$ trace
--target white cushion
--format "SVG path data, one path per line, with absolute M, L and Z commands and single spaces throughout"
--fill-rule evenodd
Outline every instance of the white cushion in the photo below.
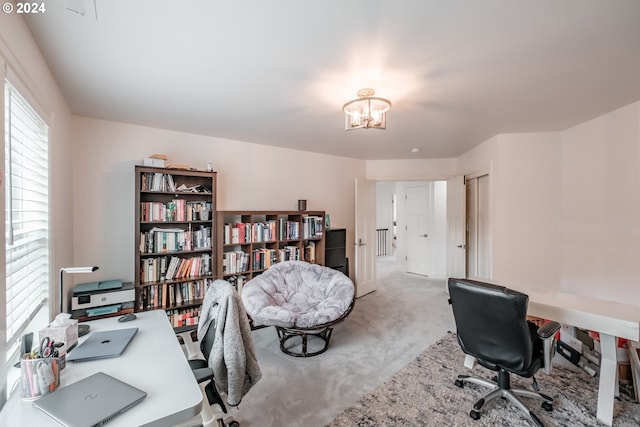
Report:
M 256 325 L 277 326 L 292 328 L 310 328 L 337 320 L 344 315 L 353 301 L 355 290 L 353 282 L 344 274 L 334 269 L 301 261 L 286 261 L 274 265 L 258 276 L 247 282 L 242 289 L 242 299 L 246 310 Z

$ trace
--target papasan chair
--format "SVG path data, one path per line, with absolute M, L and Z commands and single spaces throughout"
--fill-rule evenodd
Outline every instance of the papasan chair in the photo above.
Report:
M 334 269 L 301 261 L 284 261 L 274 265 L 258 276 L 245 283 L 241 294 L 244 306 L 254 326 L 274 326 L 278 334 L 281 350 L 286 354 L 297 357 L 308 357 L 320 354 L 327 350 L 334 325 L 347 317 L 353 308 L 355 301 L 355 288 L 353 282 L 344 274 Z

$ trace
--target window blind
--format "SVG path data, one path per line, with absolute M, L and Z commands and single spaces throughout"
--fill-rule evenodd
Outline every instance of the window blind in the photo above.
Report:
M 48 300 L 50 280 L 49 265 L 49 195 L 48 126 L 11 84 L 5 79 L 5 148 L 6 190 L 5 194 L 6 224 L 6 326 L 7 348 L 14 344 L 31 319 Z

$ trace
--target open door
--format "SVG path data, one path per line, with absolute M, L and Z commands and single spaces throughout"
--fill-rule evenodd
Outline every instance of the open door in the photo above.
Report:
M 447 181 L 447 271 L 448 277 L 466 278 L 466 252 L 467 248 L 466 237 L 466 193 L 464 176 L 458 176 Z
M 376 225 L 376 189 L 374 181 L 356 178 L 355 187 L 355 271 L 356 297 L 360 297 L 376 290 L 376 233 L 375 229 Z

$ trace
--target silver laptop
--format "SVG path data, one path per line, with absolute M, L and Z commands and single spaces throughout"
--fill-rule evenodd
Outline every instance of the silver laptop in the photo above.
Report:
M 43 396 L 32 403 L 36 408 L 63 425 L 73 427 L 101 426 L 108 422 L 115 417 L 139 403 L 147 396 L 145 392 L 102 372 L 99 372 L 90 376 Z
M 94 332 L 82 343 L 69 353 L 66 357 L 66 362 L 80 362 L 106 358 L 117 357 L 121 355 L 138 330 L 138 328 L 128 328 L 126 329 L 119 329 Z

